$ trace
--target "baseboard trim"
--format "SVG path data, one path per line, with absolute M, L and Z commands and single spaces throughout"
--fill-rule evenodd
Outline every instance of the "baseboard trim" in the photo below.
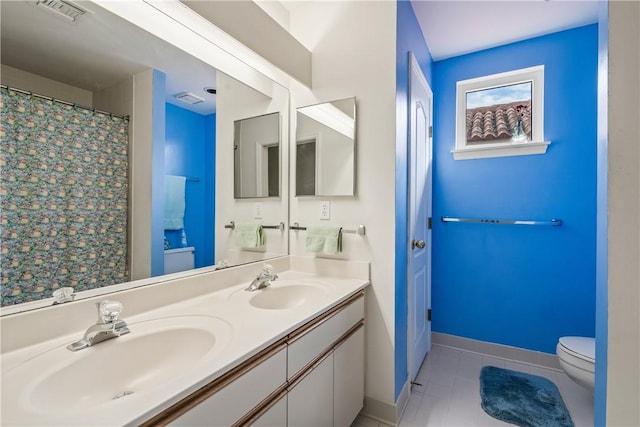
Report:
M 408 403 L 411 392 L 411 382 L 407 380 L 404 385 L 399 395 L 395 405 L 395 424 L 399 423 L 403 413 Z
M 387 425 L 392 426 L 396 425 L 395 419 L 396 413 L 396 405 L 385 402 L 366 396 L 364 398 L 364 404 L 361 415 Z
M 380 401 L 371 397 L 365 396 L 364 401 L 364 406 L 360 414 L 361 415 L 386 425 L 391 426 L 397 426 L 408 403 L 410 395 L 411 384 L 408 380 L 404 385 L 395 404 Z
M 509 346 L 471 339 L 442 333 L 432 332 L 432 343 L 436 345 L 444 346 L 505 359 L 527 364 L 540 366 L 551 369 L 562 371 L 556 355 Z

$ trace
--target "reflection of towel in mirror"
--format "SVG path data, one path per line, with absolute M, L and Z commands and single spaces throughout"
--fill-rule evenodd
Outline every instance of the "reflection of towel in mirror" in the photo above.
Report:
M 306 233 L 306 251 L 314 253 L 321 253 L 334 255 L 342 251 L 342 231 L 341 227 L 326 225 L 308 226 Z
M 258 224 L 246 223 L 236 224 L 234 229 L 236 246 L 240 248 L 257 248 L 265 245 L 265 234 L 262 226 Z
M 185 188 L 186 178 L 183 176 L 165 175 L 165 198 L 164 221 L 164 229 L 169 230 L 178 230 L 184 228 L 185 198 Z

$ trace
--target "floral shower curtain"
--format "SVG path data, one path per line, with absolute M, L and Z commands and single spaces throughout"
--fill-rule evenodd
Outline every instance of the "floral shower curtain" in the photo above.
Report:
M 84 109 L 3 87 L 0 94 L 0 156 L 1 260 L 2 307 L 49 297 L 57 287 L 71 286 L 80 291 L 122 282 L 128 279 L 127 249 L 128 193 L 128 120 Z

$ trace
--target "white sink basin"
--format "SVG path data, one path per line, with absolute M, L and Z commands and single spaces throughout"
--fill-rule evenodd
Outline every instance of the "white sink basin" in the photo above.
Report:
M 21 409 L 29 412 L 50 413 L 82 411 L 117 401 L 130 401 L 134 403 L 137 397 L 154 390 L 160 386 L 192 372 L 217 353 L 231 338 L 232 329 L 228 323 L 220 319 L 204 316 L 176 316 L 129 324 L 132 333 L 99 343 L 94 346 L 74 352 L 70 351 L 63 345 L 44 352 L 3 373 L 2 386 L 3 390 L 13 390 L 12 395 L 3 396 L 3 412 Z
M 330 285 L 320 282 L 314 281 L 298 281 L 289 280 L 285 281 L 273 281 L 270 286 L 252 292 L 242 289 L 231 295 L 230 300 L 235 301 L 242 301 L 256 308 L 271 310 L 285 310 L 295 308 L 303 305 L 309 303 L 323 299 L 329 292 L 332 289 Z

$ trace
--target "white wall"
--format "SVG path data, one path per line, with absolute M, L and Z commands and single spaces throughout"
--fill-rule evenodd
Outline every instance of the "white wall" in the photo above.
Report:
M 93 106 L 93 93 L 89 91 L 34 74 L 12 67 L 6 65 L 2 65 L 0 71 L 1 83 L 7 86 L 30 91 L 37 94 L 51 97 L 89 107 Z
M 133 105 L 134 101 L 133 96 L 133 76 L 117 84 L 94 93 L 94 108 L 116 114 L 133 116 Z
M 131 132 L 136 145 L 130 145 L 130 159 L 131 163 L 129 217 L 131 222 L 130 233 L 130 245 L 131 249 L 130 260 L 136 260 L 130 264 L 131 280 L 146 278 L 151 276 L 152 206 L 152 165 L 153 123 L 153 88 L 154 82 L 153 69 L 149 69 L 133 76 L 134 104 L 133 119 L 131 123 Z
M 363 223 L 367 229 L 366 237 L 350 234 L 344 235 L 343 252 L 334 258 L 371 261 L 371 286 L 367 296 L 366 331 L 366 395 L 367 405 L 381 404 L 385 406 L 394 404 L 394 286 L 395 208 L 395 99 L 396 2 L 333 2 L 311 1 L 289 3 L 291 31 L 312 53 L 313 91 L 294 82 L 291 88 L 292 112 L 297 107 L 355 96 L 357 112 L 357 158 L 356 197 L 290 198 L 290 223 L 298 222 L 303 226 L 319 222 L 320 200 L 331 200 L 331 223 L 347 228 Z M 304 232 L 291 232 L 291 254 L 305 256 Z M 290 133 L 295 136 L 295 122 Z
M 608 258 L 608 312 L 607 415 L 607 426 L 640 426 L 640 190 L 640 29 L 640 3 L 609 1 L 609 58 L 608 151 L 609 161 L 608 184 L 609 227 Z
M 266 230 L 266 244 L 264 248 L 253 250 L 241 250 L 236 247 L 234 232 L 223 227 L 232 221 L 236 223 L 259 223 L 263 225 L 276 225 L 282 222 L 287 223 L 288 191 L 288 169 L 282 165 L 288 165 L 288 128 L 289 124 L 288 113 L 289 109 L 288 92 L 282 87 L 274 83 L 269 96 L 259 92 L 219 71 L 217 77 L 216 150 L 216 214 L 215 243 L 217 262 L 223 257 L 233 264 L 259 260 L 273 256 L 287 254 L 287 233 L 279 230 Z M 281 135 L 280 164 L 281 195 L 277 198 L 234 199 L 234 121 L 280 111 Z M 255 203 L 260 203 L 262 208 L 262 218 L 255 218 Z

